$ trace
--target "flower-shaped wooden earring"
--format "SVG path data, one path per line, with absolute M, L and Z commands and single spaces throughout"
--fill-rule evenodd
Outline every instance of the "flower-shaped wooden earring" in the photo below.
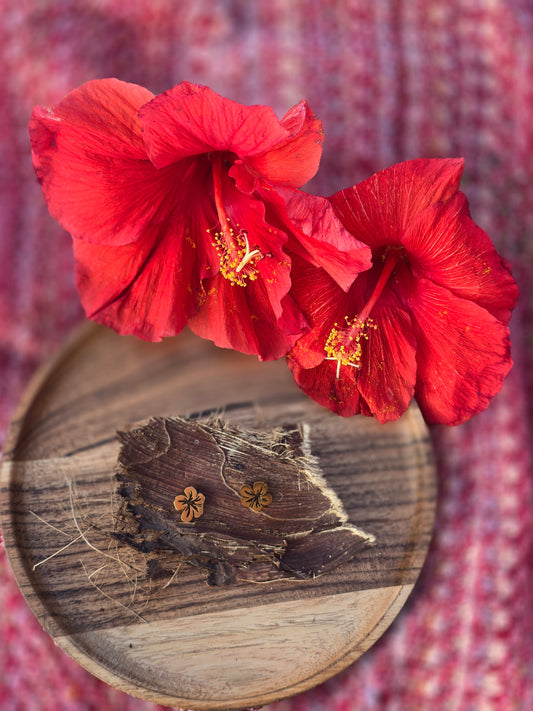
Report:
M 194 518 L 198 518 L 202 515 L 205 501 L 205 496 L 203 493 L 199 493 L 194 487 L 190 486 L 185 488 L 184 493 L 175 497 L 174 502 L 174 508 L 179 512 L 181 512 L 181 521 L 185 523 L 191 523 Z
M 272 503 L 272 495 L 268 493 L 268 486 L 265 482 L 259 481 L 255 481 L 253 486 L 247 485 L 242 486 L 240 490 L 241 502 L 244 506 L 249 508 L 259 513 L 265 507 Z

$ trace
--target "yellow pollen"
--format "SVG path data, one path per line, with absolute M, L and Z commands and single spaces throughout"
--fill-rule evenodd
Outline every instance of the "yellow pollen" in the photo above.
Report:
M 220 273 L 233 284 L 240 286 L 247 286 L 247 280 L 253 281 L 258 278 L 256 264 L 262 257 L 259 249 L 250 249 L 247 232 L 241 229 L 237 231 L 233 228 L 228 217 L 227 223 L 221 230 L 212 234 L 215 240 L 212 244 L 216 247 L 220 261 Z
M 361 367 L 362 347 L 362 341 L 368 340 L 369 336 L 369 329 L 378 329 L 372 318 L 368 318 L 362 321 L 357 316 L 351 320 L 345 317 L 345 326 L 341 327 L 336 323 L 332 329 L 326 341 L 324 348 L 326 355 L 326 360 L 337 361 L 336 379 L 339 379 L 341 366 L 349 366 L 357 369 Z

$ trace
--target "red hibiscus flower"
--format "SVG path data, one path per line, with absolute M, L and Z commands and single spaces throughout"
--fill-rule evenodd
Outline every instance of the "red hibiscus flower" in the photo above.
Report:
M 281 121 L 266 106 L 245 106 L 225 99 L 208 88 L 185 82 L 156 97 L 142 87 L 112 79 L 91 81 L 70 93 L 52 110 L 36 106 L 30 124 L 34 165 L 51 213 L 74 238 L 78 290 L 88 317 L 124 333 L 155 341 L 178 333 L 186 325 L 221 346 L 230 347 L 267 359 L 278 358 L 288 352 L 307 323 L 290 294 L 290 244 L 314 265 L 325 262 L 323 243 L 293 224 L 277 188 L 285 190 L 291 203 L 301 202 L 307 215 L 306 225 L 328 220 L 337 233 L 329 238 L 332 261 L 329 271 L 345 289 L 368 260 L 365 249 L 341 228 L 327 203 L 295 191 L 316 173 L 321 153 L 322 126 L 303 101 L 291 109 Z
M 287 359 L 299 386 L 319 403 L 344 416 L 360 413 L 376 416 L 383 423 L 400 417 L 414 395 L 428 423 L 459 424 L 484 409 L 501 387 L 503 379 L 512 365 L 507 324 L 519 292 L 505 262 L 499 257 L 485 232 L 472 222 L 465 196 L 458 190 L 463 160 L 411 160 L 380 172 L 364 182 L 332 196 L 333 209 L 349 232 L 372 248 L 373 268 L 359 275 L 346 293 L 325 272 L 302 261 L 294 262 L 292 292 L 310 322 L 311 330 L 300 338 Z

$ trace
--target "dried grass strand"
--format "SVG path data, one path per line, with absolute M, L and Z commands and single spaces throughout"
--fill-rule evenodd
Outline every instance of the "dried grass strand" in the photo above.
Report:
M 93 545 L 82 531 L 77 519 L 74 507 L 74 497 L 72 481 L 68 480 L 67 482 L 69 487 L 71 512 L 75 525 L 80 535 L 80 536 L 87 546 L 99 554 L 118 563 L 122 566 L 126 566 L 132 569 L 142 573 L 137 567 L 124 561 L 117 557 L 111 555 Z
M 104 591 L 92 578 L 92 576 L 102 569 L 105 565 L 99 568 L 91 574 L 89 574 L 85 565 L 81 559 L 80 561 L 81 565 L 90 583 L 94 586 L 96 590 L 113 603 L 118 605 L 143 622 L 147 624 L 147 620 L 145 618 L 130 607 L 124 604 Z
M 82 535 L 80 534 L 64 546 L 57 550 L 53 553 L 44 559 L 40 561 L 33 566 L 32 571 L 35 571 L 36 568 L 45 563 L 49 561 L 62 552 L 67 549 L 72 545 L 82 538 Z M 95 526 L 93 524 L 87 529 L 86 533 Z
M 30 510 L 29 509 L 29 513 L 47 526 L 59 533 L 69 538 L 69 534 L 62 530 L 52 524 L 51 524 L 42 517 L 36 513 Z

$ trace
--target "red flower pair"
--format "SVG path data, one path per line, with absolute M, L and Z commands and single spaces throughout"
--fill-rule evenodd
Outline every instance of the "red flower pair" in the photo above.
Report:
M 79 294 L 89 318 L 150 341 L 179 333 L 185 325 L 217 344 L 271 360 L 286 355 L 299 386 L 317 401 L 342 415 L 369 414 L 384 422 L 399 417 L 415 394 L 428 421 L 456 424 L 485 408 L 511 366 L 507 324 L 518 293 L 509 271 L 482 230 L 470 218 L 465 197 L 458 190 L 462 160 L 424 160 L 402 163 L 326 200 L 297 190 L 316 173 L 321 154 L 322 126 L 303 101 L 279 121 L 268 106 L 244 106 L 223 98 L 207 88 L 184 82 L 156 98 L 142 87 L 110 79 L 90 82 L 71 93 L 52 110 L 35 108 L 30 124 L 34 163 L 51 213 L 73 236 Z

